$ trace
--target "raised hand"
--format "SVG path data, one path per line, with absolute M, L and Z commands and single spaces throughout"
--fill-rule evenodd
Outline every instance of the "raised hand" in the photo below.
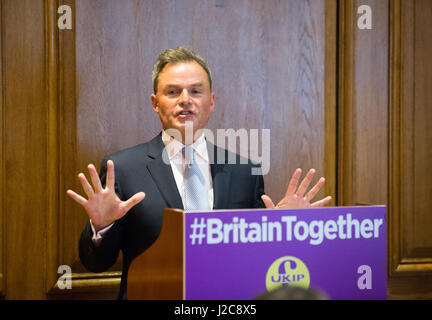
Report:
M 311 203 L 312 200 L 316 195 L 324 184 L 326 180 L 322 177 L 306 194 L 306 190 L 307 190 L 311 182 L 316 171 L 313 169 L 309 170 L 309 171 L 297 190 L 297 186 L 303 171 L 299 168 L 295 170 L 289 184 L 285 195 L 283 199 L 275 206 L 273 202 L 269 196 L 265 195 L 261 197 L 264 203 L 267 208 L 282 208 L 287 209 L 302 208 L 321 207 L 325 205 L 331 201 L 331 196 L 327 196 L 327 197 L 318 201 Z
M 97 231 L 102 229 L 124 216 L 130 209 L 144 199 L 146 193 L 142 192 L 138 192 L 126 201 L 121 201 L 115 192 L 114 184 L 115 180 L 114 165 L 113 161 L 109 160 L 107 162 L 107 170 L 106 187 L 103 188 L 95 167 L 93 164 L 88 165 L 88 169 L 93 186 L 93 188 L 87 180 L 86 177 L 83 173 L 79 173 L 78 176 L 84 191 L 89 199 L 86 199 L 80 195 L 71 190 L 67 190 L 67 194 L 78 203 L 83 206 Z

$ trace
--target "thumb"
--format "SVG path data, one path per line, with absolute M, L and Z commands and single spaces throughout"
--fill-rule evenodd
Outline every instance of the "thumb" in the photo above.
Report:
M 125 201 L 123 205 L 124 205 L 125 212 L 127 212 L 134 206 L 143 200 L 145 197 L 146 196 L 144 192 L 139 192 L 137 193 L 126 201 Z
M 273 202 L 270 197 L 266 195 L 262 195 L 261 198 L 263 201 L 266 207 L 266 208 L 270 208 L 271 209 L 275 208 L 275 206 Z

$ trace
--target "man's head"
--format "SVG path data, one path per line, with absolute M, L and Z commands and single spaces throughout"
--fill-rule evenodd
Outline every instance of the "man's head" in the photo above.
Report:
M 155 65 L 152 76 L 154 88 L 154 92 L 151 96 L 154 111 L 158 113 L 164 130 L 173 129 L 177 129 L 182 135 L 184 143 L 186 123 L 193 124 L 193 132 L 205 128 L 209 119 L 210 114 L 213 110 L 214 106 L 215 95 L 211 90 L 211 73 L 205 61 L 191 50 L 184 47 L 180 47 L 167 50 L 160 55 Z
M 192 62 L 194 61 L 200 65 L 204 70 L 207 74 L 208 80 L 210 86 L 210 90 L 212 90 L 212 84 L 211 71 L 207 63 L 204 59 L 189 48 L 180 46 L 173 49 L 168 49 L 159 55 L 158 59 L 154 66 L 152 74 L 152 79 L 154 94 L 157 94 L 159 76 L 162 71 L 166 65 L 170 63 L 173 64 L 183 62 Z

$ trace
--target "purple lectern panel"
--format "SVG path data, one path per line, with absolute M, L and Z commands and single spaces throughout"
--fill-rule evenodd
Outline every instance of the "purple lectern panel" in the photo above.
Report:
M 286 210 L 252 210 L 197 212 L 185 213 L 185 299 L 210 299 L 249 300 L 264 292 L 272 290 L 284 285 L 290 285 L 321 290 L 331 299 L 386 299 L 387 284 L 386 261 L 386 206 L 375 206 L 371 207 L 344 207 Z

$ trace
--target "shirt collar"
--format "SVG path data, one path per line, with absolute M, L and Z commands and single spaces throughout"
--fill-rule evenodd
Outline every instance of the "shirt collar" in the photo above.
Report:
M 176 155 L 182 151 L 185 145 L 179 141 L 175 139 L 166 133 L 165 130 L 162 130 L 162 140 L 165 145 L 170 160 L 176 156 Z M 191 146 L 195 151 L 198 156 L 208 163 L 209 160 L 207 146 L 205 137 L 204 132 Z

